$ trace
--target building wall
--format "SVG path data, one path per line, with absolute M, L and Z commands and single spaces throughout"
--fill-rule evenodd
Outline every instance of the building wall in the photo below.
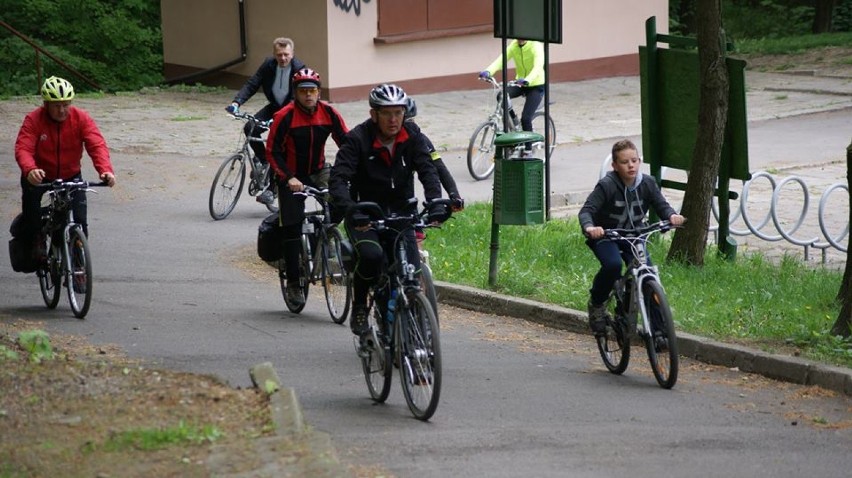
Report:
M 364 97 L 369 88 L 381 82 L 396 82 L 415 93 L 479 88 L 474 76 L 500 54 L 501 40 L 489 32 L 392 43 L 377 43 L 378 2 L 394 0 L 353 0 L 336 4 L 333 0 L 244 0 L 248 50 L 245 61 L 228 68 L 221 73 L 204 77 L 204 82 L 238 87 L 270 53 L 272 39 L 278 36 L 290 36 L 296 43 L 296 56 L 318 71 L 324 79 L 324 96 L 334 101 L 345 101 Z M 644 21 L 655 15 L 661 34 L 668 23 L 668 1 L 661 0 L 563 0 L 562 44 L 550 44 L 549 54 L 551 82 L 638 74 L 638 46 L 645 43 Z M 238 0 L 161 0 L 165 72 L 167 78 L 220 65 L 240 56 Z M 348 10 L 338 4 L 350 5 Z

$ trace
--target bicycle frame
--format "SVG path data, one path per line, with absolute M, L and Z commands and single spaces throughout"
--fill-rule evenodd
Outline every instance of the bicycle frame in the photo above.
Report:
M 653 230 L 642 234 L 636 237 L 621 237 L 617 239 L 628 243 L 633 256 L 625 273 L 632 277 L 630 284 L 631 301 L 626 315 L 630 318 L 629 324 L 631 333 L 637 333 L 635 317 L 638 309 L 643 319 L 642 329 L 637 332 L 644 334 L 650 329 L 649 314 L 645 307 L 643 285 L 648 281 L 655 281 L 662 287 L 657 266 L 650 264 L 647 255 L 647 242 L 650 236 L 661 231 Z
M 251 143 L 256 143 L 265 144 L 265 140 L 259 134 L 256 138 L 253 133 L 258 132 L 262 134 L 270 129 L 272 123 L 271 119 L 263 121 L 259 120 L 251 114 L 246 113 L 236 112 L 233 116 L 237 119 L 243 119 L 247 121 L 250 126 L 250 134 L 246 135 L 244 131 L 241 136 L 242 145 L 240 151 L 246 158 L 250 159 L 249 163 L 251 170 L 251 176 L 252 182 L 258 190 L 264 190 L 268 185 L 268 180 L 271 169 L 270 167 L 263 168 L 257 160 L 253 150 L 250 146 Z M 250 194 L 254 195 L 251 190 Z

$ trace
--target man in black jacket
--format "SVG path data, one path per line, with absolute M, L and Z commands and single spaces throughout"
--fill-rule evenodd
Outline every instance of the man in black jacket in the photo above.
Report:
M 304 63 L 294 56 L 294 42 L 288 38 L 280 37 L 273 40 L 273 56 L 266 58 L 255 73 L 238 92 L 226 110 L 231 113 L 237 112 L 240 106 L 247 102 L 261 87 L 269 103 L 253 115 L 259 120 L 264 121 L 272 118 L 275 113 L 292 100 L 293 96 L 292 79 L 297 72 L 305 67 Z M 265 160 L 264 143 L 260 142 L 250 142 L 256 156 L 263 164 Z M 257 198 L 259 202 L 270 204 L 274 199 L 272 191 L 267 190 Z M 248 123 L 245 130 L 247 136 L 259 137 L 260 132 L 252 131 Z
M 330 176 L 330 192 L 335 210 L 341 216 L 354 202 L 375 202 L 387 213 L 410 214 L 416 210 L 416 203 L 409 200 L 415 197 L 414 171 L 422 184 L 425 198 L 427 202 L 441 197 L 441 183 L 428 151 L 425 137 L 416 126 L 405 123 L 404 118 L 409 97 L 397 85 L 383 84 L 372 89 L 369 97 L 370 119 L 353 128 L 347 135 L 337 154 Z M 353 276 L 353 310 L 350 324 L 353 333 L 360 336 L 368 331 L 367 316 L 367 290 L 381 275 L 386 254 L 377 232 L 361 224 L 346 223 L 345 228 L 355 250 L 355 268 Z M 420 261 L 413 229 L 409 229 L 404 237 L 409 262 L 419 271 Z M 449 215 L 445 204 L 434 204 L 430 210 L 429 221 L 442 223 Z

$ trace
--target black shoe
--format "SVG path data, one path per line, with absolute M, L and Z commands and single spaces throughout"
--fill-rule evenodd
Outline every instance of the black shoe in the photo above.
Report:
M 297 283 L 292 285 L 288 284 L 286 291 L 287 295 L 287 299 L 292 305 L 297 307 L 305 304 L 305 299 L 301 288 Z
M 367 316 L 368 311 L 365 305 L 358 305 L 353 307 L 352 315 L 350 319 L 350 326 L 352 333 L 363 338 L 365 336 L 369 334 L 369 326 Z
M 272 190 L 264 190 L 261 194 L 257 196 L 256 200 L 260 203 L 265 205 L 269 205 L 273 203 L 275 199 Z
M 605 333 L 606 329 L 606 323 L 608 315 L 605 304 L 595 305 L 590 301 L 588 304 L 588 315 L 590 330 L 596 335 Z

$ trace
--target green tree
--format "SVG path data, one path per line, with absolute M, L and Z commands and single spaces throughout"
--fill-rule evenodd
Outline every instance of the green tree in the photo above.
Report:
M 162 81 L 162 45 L 159 3 L 146 0 L 29 0 L 25 2 L 18 0 L 0 0 L 0 14 L 5 22 L 43 48 L 108 91 L 131 90 Z M 36 88 L 39 71 L 34 60 L 35 56 L 32 46 L 0 28 L 0 62 L 5 80 L 0 87 L 0 94 L 32 94 Z M 62 66 L 41 55 L 43 75 L 69 76 Z M 75 80 L 75 86 L 85 90 L 87 85 Z
M 839 335 L 845 338 L 852 337 L 852 244 L 851 242 L 847 248 L 847 256 L 845 270 L 837 298 L 841 305 L 840 313 L 831 330 L 831 335 Z M 847 190 L 850 207 L 848 224 L 852 224 L 852 142 L 847 148 Z
M 676 232 L 669 253 L 669 258 L 703 266 L 707 240 L 707 225 L 709 221 L 711 203 L 719 170 L 724 133 L 727 121 L 729 84 L 721 26 L 721 0 L 696 0 L 696 15 L 700 90 L 697 135 L 692 157 L 692 167 L 688 179 L 681 212 L 688 220 L 685 227 Z

